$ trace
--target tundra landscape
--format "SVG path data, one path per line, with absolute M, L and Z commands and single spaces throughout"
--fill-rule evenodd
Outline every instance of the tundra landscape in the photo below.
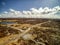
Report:
M 10 18 L 12 19 L 8 18 L 0 18 L 0 45 L 60 45 L 60 20 L 58 19 L 46 19 L 32 18 Z
M 0 0 L 0 45 L 60 45 L 60 0 Z

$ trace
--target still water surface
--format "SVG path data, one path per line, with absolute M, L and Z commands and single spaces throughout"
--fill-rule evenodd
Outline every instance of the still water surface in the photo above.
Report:
M 13 24 L 17 22 L 8 22 L 2 21 L 4 22 L 0 22 L 0 24 Z

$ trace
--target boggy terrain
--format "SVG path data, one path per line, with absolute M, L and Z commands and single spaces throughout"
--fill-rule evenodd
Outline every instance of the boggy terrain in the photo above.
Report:
M 46 20 L 42 19 L 44 20 L 40 19 L 40 20 L 35 19 L 35 21 L 34 21 L 30 19 L 28 20 L 23 21 L 25 20 L 17 20 L 13 21 L 9 20 L 11 21 L 5 20 L 1 20 L 0 25 L 0 45 L 60 45 L 60 21 L 58 20 Z M 1 22 L 8 22 L 6 21 L 11 22 L 17 22 L 15 23 L 8 23 L 4 24 Z

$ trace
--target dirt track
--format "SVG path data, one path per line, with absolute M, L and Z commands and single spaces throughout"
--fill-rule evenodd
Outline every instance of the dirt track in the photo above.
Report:
M 17 22 L 16 24 L 7 24 L 7 25 L 0 24 L 0 45 L 8 45 L 11 44 L 11 45 L 14 45 L 15 44 L 15 45 L 21 45 L 21 43 L 23 43 L 22 45 L 40 45 L 40 43 L 43 45 L 59 45 L 60 43 L 59 43 L 60 41 L 59 40 L 60 40 L 60 36 L 59 35 L 60 35 L 60 22 L 57 21 L 51 21 L 50 19 L 49 21 L 43 21 L 43 20 L 40 20 L 40 21 L 35 23 L 33 20 L 34 24 L 31 23 L 33 21 L 29 21 L 30 23 L 27 22 L 27 23 L 25 22 L 25 23 L 19 23 L 20 21 Z M 30 40 L 25 40 L 23 39 L 24 35 L 26 35 L 26 34 L 33 34 L 33 37 L 35 37 L 35 38 L 33 38 L 33 40 L 31 39 Z M 37 37 L 34 36 L 37 35 Z M 18 40 L 21 40 L 18 42 Z M 31 43 L 30 41 L 32 41 Z M 18 32 L 16 33 L 16 32 Z M 20 37 L 22 37 L 20 38 Z M 55 39 L 57 39 L 55 40 Z M 37 40 L 39 40 L 37 41 Z M 39 41 L 39 43 L 38 42 Z M 40 42 L 40 41 L 42 41 Z M 7 43 L 9 43 L 7 44 Z M 6 34 L 6 35 L 5 35 Z M 3 36 L 2 35 L 3 35 Z M 2 36 L 2 37 L 1 37 Z M 16 40 L 17 40 L 17 41 Z M 21 42 L 22 41 L 22 42 Z M 47 41 L 47 42 L 46 42 Z M 57 42 L 58 42 L 58 43 Z M 15 43 L 16 43 L 16 44 Z M 46 44 L 45 43 L 46 43 Z

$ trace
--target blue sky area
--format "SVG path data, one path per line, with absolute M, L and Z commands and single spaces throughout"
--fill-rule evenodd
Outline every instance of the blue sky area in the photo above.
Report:
M 17 10 L 23 11 L 24 10 L 29 10 L 31 8 L 37 8 L 44 7 L 42 8 L 47 7 L 51 8 L 56 6 L 60 6 L 60 0 L 0 0 L 0 12 L 7 11 L 12 8 L 12 9 Z

